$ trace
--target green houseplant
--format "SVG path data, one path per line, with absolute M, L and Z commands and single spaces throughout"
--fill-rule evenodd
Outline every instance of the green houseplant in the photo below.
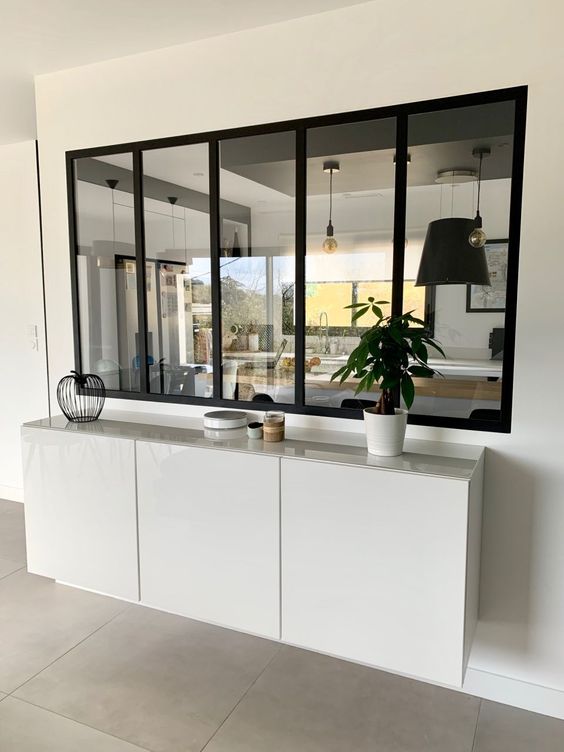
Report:
M 346 364 L 334 373 L 331 380 L 340 379 L 341 384 L 351 376 L 360 380 L 354 394 L 370 390 L 375 383 L 380 387 L 380 397 L 374 408 L 366 408 L 364 413 L 369 452 L 388 456 L 400 454 L 402 450 L 408 411 L 395 406 L 395 395 L 400 388 L 407 410 L 413 403 L 415 392 L 413 377 L 431 377 L 439 373 L 428 365 L 428 346 L 445 355 L 440 346 L 429 334 L 423 321 L 413 316 L 413 311 L 399 315 L 385 316 L 380 306 L 386 305 L 388 301 L 376 301 L 370 296 L 366 302 L 353 303 L 345 308 L 356 309 L 352 318 L 353 322 L 370 313 L 376 316 L 376 323 L 362 334 L 358 345 L 349 356 Z

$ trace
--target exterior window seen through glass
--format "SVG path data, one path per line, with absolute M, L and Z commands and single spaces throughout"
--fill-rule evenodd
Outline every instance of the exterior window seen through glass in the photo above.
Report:
M 222 386 L 224 399 L 289 403 L 295 402 L 295 340 L 292 322 L 286 319 L 288 308 L 286 301 L 293 296 L 295 277 L 295 135 L 292 131 L 220 141 L 220 266 L 222 345 Z

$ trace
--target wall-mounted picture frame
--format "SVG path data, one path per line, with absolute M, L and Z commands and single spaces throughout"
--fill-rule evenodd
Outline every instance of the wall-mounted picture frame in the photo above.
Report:
M 486 313 L 505 312 L 506 306 L 507 273 L 508 259 L 508 239 L 503 239 L 488 240 L 484 248 L 491 282 L 491 286 L 467 285 L 466 306 L 466 312 L 470 313 L 477 312 Z

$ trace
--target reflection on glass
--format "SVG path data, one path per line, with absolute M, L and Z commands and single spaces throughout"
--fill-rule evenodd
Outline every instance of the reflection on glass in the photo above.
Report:
M 147 291 L 149 391 L 153 393 L 205 397 L 213 396 L 212 375 L 212 337 L 208 144 L 191 145 L 146 151 L 143 155 L 145 240 L 147 269 Z
M 443 375 L 430 380 L 416 379 L 416 397 L 411 413 L 499 421 L 500 417 L 505 299 L 514 121 L 514 102 L 504 102 L 410 116 L 408 124 L 409 152 L 412 159 L 408 171 L 407 220 L 405 268 L 406 281 L 417 276 L 428 223 L 447 218 L 460 218 L 462 227 L 473 229 L 477 210 L 478 192 L 479 154 L 489 150 L 482 163 L 480 210 L 484 230 L 488 238 L 485 249 L 491 285 L 441 284 L 425 288 L 434 294 L 428 295 L 431 307 L 428 317 L 435 337 L 446 351 L 446 359 L 432 357 L 432 364 Z M 466 228 L 461 245 L 450 247 L 451 261 L 455 253 L 478 254 L 485 250 L 471 247 Z M 404 298 L 404 311 L 413 306 Z
M 132 154 L 119 154 L 110 156 L 77 159 L 74 163 L 77 248 L 76 262 L 82 371 L 100 375 L 107 390 L 139 391 L 137 291 L 135 260 L 135 247 Z
M 396 122 L 394 118 L 381 120 L 312 129 L 307 132 L 307 207 L 305 399 L 307 404 L 325 407 L 351 407 L 344 401 L 356 398 L 354 392 L 357 382 L 353 379 L 342 385 L 330 381 L 331 375 L 346 362 L 347 357 L 356 346 L 364 328 L 373 324 L 375 320 L 369 317 L 353 322 L 353 310 L 344 307 L 371 296 L 392 303 L 393 234 L 395 169 L 394 164 Z M 358 396 L 375 403 L 379 396 L 377 384 L 373 391 Z M 328 247 L 327 238 L 333 238 L 335 242 Z M 387 315 L 390 311 L 390 305 L 382 307 Z M 425 291 L 418 296 L 424 301 Z M 417 306 L 423 305 L 417 297 Z
M 292 307 L 287 304 L 293 297 L 295 269 L 295 133 L 276 133 L 267 135 L 227 140 L 220 142 L 220 237 L 221 247 L 220 270 L 222 338 L 222 385 L 224 398 L 266 402 L 293 403 L 295 386 L 294 331 Z

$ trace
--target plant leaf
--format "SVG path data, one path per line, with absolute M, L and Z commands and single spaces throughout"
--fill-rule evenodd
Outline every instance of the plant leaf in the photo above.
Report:
M 425 363 L 427 363 L 428 359 L 428 352 L 426 347 L 421 341 L 417 341 L 417 345 L 414 341 L 413 344 L 413 349 L 419 359 Z
M 355 348 L 349 355 L 347 361 L 347 366 L 350 366 L 355 362 L 356 358 L 356 350 L 359 348 Z
M 345 365 L 332 374 L 330 381 L 332 381 L 337 378 L 341 375 L 349 368 Z
M 374 382 L 374 376 L 372 372 L 367 372 L 363 378 L 357 386 L 355 390 L 355 394 L 359 394 L 363 391 L 370 391 L 371 388 Z
M 408 409 L 412 406 L 414 399 L 415 393 L 415 389 L 413 381 L 410 375 L 404 372 L 401 382 L 401 390 L 404 401 Z
M 438 343 L 431 339 L 426 338 L 426 340 L 430 346 L 431 346 L 435 349 L 444 357 L 446 357 L 445 353 L 441 347 Z
M 428 378 L 432 378 L 435 373 L 433 369 L 423 366 L 413 365 L 409 367 L 409 372 L 412 376 Z
M 380 389 L 391 389 L 397 386 L 400 380 L 400 376 L 393 376 L 388 374 L 384 377 L 380 383 Z
M 381 347 L 380 349 L 381 340 L 374 338 L 368 342 L 369 351 L 373 357 L 380 359 L 381 357 Z
M 362 316 L 369 310 L 369 306 L 365 306 L 365 307 L 360 309 L 360 308 L 354 313 L 352 317 L 351 322 L 353 322 Z
M 380 362 L 375 362 L 372 366 L 372 372 L 374 376 L 374 381 L 376 381 L 380 379 L 382 375 L 383 371 L 383 364 Z
M 425 322 L 422 320 L 418 318 L 414 317 L 409 314 L 405 316 L 409 322 L 416 323 L 422 326 L 423 327 L 425 326 Z
M 392 326 L 390 326 L 389 331 L 390 336 L 399 344 L 402 344 L 403 340 L 403 338 L 399 332 Z

